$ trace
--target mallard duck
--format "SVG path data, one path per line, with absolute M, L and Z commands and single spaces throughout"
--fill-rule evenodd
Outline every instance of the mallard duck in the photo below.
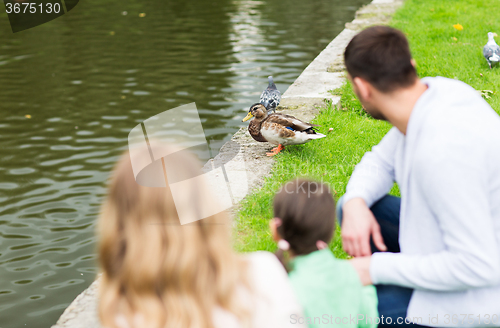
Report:
M 279 104 L 281 99 L 281 93 L 277 88 L 273 81 L 273 77 L 269 75 L 268 80 L 268 86 L 262 93 L 260 97 L 260 103 L 264 105 L 267 110 L 267 111 L 271 111 L 275 112 L 276 108 Z
M 256 103 L 251 106 L 247 115 L 242 121 L 244 122 L 253 118 L 249 125 L 248 130 L 253 139 L 260 142 L 268 142 L 279 146 L 272 149 L 271 153 L 265 153 L 269 156 L 274 156 L 284 149 L 284 146 L 302 144 L 309 142 L 311 140 L 325 137 L 325 135 L 316 132 L 313 128 L 320 125 L 310 124 L 302 121 L 292 116 L 280 113 L 268 114 L 266 108 L 260 103 Z
M 499 63 L 500 59 L 500 48 L 497 44 L 494 39 L 495 36 L 497 36 L 496 33 L 489 32 L 488 35 L 488 41 L 486 45 L 484 46 L 483 50 L 483 54 L 487 61 L 490 68 L 490 69 L 495 65 Z

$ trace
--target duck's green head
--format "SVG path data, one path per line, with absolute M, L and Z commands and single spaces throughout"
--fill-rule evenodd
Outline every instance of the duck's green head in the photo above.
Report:
M 243 122 L 244 122 L 254 117 L 257 119 L 261 119 L 267 116 L 267 110 L 264 105 L 263 105 L 259 103 L 256 103 L 251 106 L 247 115 L 242 121 Z

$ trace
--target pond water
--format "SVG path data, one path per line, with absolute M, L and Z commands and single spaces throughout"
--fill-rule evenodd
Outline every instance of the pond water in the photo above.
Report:
M 0 15 L 0 224 L 0 327 L 50 327 L 74 298 L 92 282 L 97 272 L 94 233 L 96 217 L 105 192 L 106 181 L 116 159 L 127 147 L 127 134 L 137 124 L 154 115 L 179 105 L 196 102 L 213 155 L 239 127 L 248 107 L 258 101 L 260 93 L 267 85 L 267 75 L 273 75 L 279 89 L 284 92 L 310 62 L 343 28 L 346 21 L 352 20 L 356 10 L 369 0 L 269 0 L 265 1 L 227 0 L 142 1 L 124 0 L 83 0 L 67 14 L 53 21 L 26 31 L 12 34 L 6 14 Z

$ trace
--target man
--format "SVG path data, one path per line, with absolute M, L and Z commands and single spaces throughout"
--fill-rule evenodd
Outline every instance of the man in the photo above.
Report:
M 402 324 L 405 317 L 417 324 L 428 326 L 500 326 L 500 118 L 473 88 L 462 82 L 440 77 L 418 79 L 407 41 L 403 33 L 390 27 L 376 26 L 365 30 L 354 37 L 347 47 L 344 56 L 349 78 L 358 97 L 365 109 L 372 117 L 390 122 L 394 126 L 378 145 L 364 155 L 352 174 L 345 194 L 337 204 L 342 227 L 342 238 L 345 251 L 355 257 L 351 262 L 357 271 L 363 284 L 375 284 L 377 288 L 380 316 L 384 316 L 383 323 Z M 386 195 L 395 181 L 399 184 L 401 198 Z

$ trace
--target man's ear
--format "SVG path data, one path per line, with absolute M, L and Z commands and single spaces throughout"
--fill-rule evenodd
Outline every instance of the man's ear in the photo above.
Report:
M 369 83 L 365 80 L 359 77 L 355 77 L 352 81 L 355 87 L 358 91 L 360 99 L 367 100 L 369 99 L 371 95 L 371 91 Z
M 269 221 L 269 225 L 271 233 L 273 240 L 277 242 L 278 241 L 281 239 L 282 239 L 277 230 L 278 225 L 277 224 L 275 219 L 274 218 Z
M 415 68 L 416 68 L 416 63 L 415 59 L 412 58 L 411 61 L 412 66 Z

